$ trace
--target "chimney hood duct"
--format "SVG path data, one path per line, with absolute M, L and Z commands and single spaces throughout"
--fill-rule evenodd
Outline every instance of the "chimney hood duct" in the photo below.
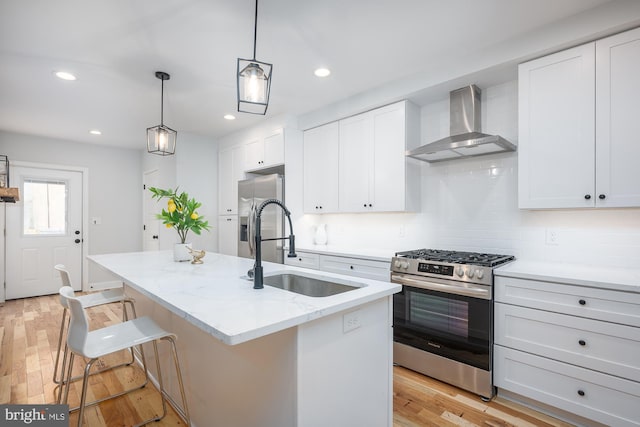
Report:
M 515 151 L 517 146 L 499 136 L 481 133 L 481 91 L 477 86 L 471 85 L 450 92 L 450 136 L 427 144 L 407 152 L 407 156 L 428 162 L 436 162 L 500 152 Z

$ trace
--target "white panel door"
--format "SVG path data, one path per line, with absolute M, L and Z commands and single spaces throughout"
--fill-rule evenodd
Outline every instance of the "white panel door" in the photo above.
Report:
M 340 184 L 339 193 L 339 204 L 341 212 L 365 212 L 371 210 L 370 191 L 369 187 L 372 180 L 372 155 L 373 157 L 371 114 L 365 113 L 339 121 L 339 180 Z
M 591 207 L 595 205 L 595 44 L 590 43 L 521 64 L 519 68 L 519 105 L 518 190 L 519 208 L 568 208 Z
M 157 199 L 152 199 L 151 187 L 157 187 L 159 172 L 156 168 L 156 170 L 145 172 L 143 176 L 143 236 L 143 251 L 157 251 L 160 247 L 159 241 L 161 221 L 156 218 L 156 215 L 161 212 L 161 208 L 157 202 Z
M 64 264 L 69 270 L 71 280 L 76 290 L 80 290 L 82 285 L 82 249 L 83 241 L 82 218 L 82 185 L 83 181 L 82 172 L 30 167 L 13 167 L 12 176 L 20 190 L 20 202 L 6 205 L 6 299 L 12 299 L 57 293 L 61 285 L 59 274 L 53 267 L 57 264 Z
M 339 183 L 338 179 L 339 149 L 339 132 L 338 121 L 304 131 L 303 154 L 303 205 L 305 213 L 330 213 L 338 211 L 338 195 Z
M 637 161 L 640 156 L 640 144 L 637 139 L 640 134 L 640 77 L 640 29 L 635 29 L 600 40 L 596 42 L 596 154 L 596 207 L 629 207 L 640 206 L 640 169 L 637 165 Z
M 373 129 L 373 193 L 371 197 L 371 204 L 374 211 L 405 211 L 406 177 L 405 168 L 406 162 L 405 151 L 405 103 L 399 103 L 372 111 Z
M 238 254 L 238 242 L 239 238 L 238 229 L 238 219 L 237 215 L 232 215 L 228 216 L 218 216 L 218 252 L 222 254 L 237 256 Z

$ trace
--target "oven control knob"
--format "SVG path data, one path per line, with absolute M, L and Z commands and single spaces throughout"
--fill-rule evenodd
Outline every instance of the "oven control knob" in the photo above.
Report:
M 459 277 L 463 277 L 464 275 L 464 269 L 463 271 L 462 267 L 457 267 L 456 272 L 456 273 Z
M 403 261 L 401 264 L 401 268 L 406 269 L 409 267 L 409 263 L 407 261 Z
M 484 275 L 484 271 L 480 269 L 477 269 L 475 273 L 477 278 L 480 279 L 482 279 Z
M 473 278 L 474 274 L 474 271 L 472 269 L 468 269 L 467 271 L 466 269 L 466 274 L 469 278 Z
M 396 260 L 394 264 L 394 267 L 397 268 L 401 268 L 401 263 L 402 265 L 401 261 L 397 260 Z

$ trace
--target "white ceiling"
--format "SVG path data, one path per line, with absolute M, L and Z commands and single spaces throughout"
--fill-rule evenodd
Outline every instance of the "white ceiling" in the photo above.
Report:
M 252 57 L 254 0 L 0 0 L 0 129 L 69 140 L 143 149 L 146 128 L 160 123 L 160 81 L 153 75 L 158 69 L 172 74 L 165 86 L 165 124 L 180 131 L 216 138 L 256 124 L 266 117 L 236 113 L 236 59 Z M 603 4 L 609 0 L 263 0 L 259 2 L 257 60 L 274 63 L 270 105 L 266 118 L 285 113 L 302 114 L 390 82 L 428 72 L 434 64 L 446 59 L 462 61 L 472 52 L 482 51 Z M 74 82 L 61 81 L 52 74 L 58 70 L 72 71 L 79 79 Z M 333 74 L 324 80 L 313 76 L 313 70 L 321 65 L 330 68 Z M 234 113 L 238 120 L 225 121 L 223 114 Z M 101 129 L 102 136 L 90 136 L 89 129 Z

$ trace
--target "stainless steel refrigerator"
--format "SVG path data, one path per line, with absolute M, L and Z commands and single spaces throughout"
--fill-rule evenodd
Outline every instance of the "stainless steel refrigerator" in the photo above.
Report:
M 260 204 L 267 199 L 278 199 L 284 203 L 284 178 L 277 174 L 272 174 L 244 180 L 238 182 L 238 199 L 239 227 L 238 256 L 248 258 L 254 258 L 255 252 L 254 244 L 255 234 L 255 215 Z M 274 205 L 268 205 L 261 214 L 261 233 L 263 239 L 283 237 L 284 217 L 282 209 Z M 262 241 L 262 260 L 272 262 L 283 263 L 283 240 Z

